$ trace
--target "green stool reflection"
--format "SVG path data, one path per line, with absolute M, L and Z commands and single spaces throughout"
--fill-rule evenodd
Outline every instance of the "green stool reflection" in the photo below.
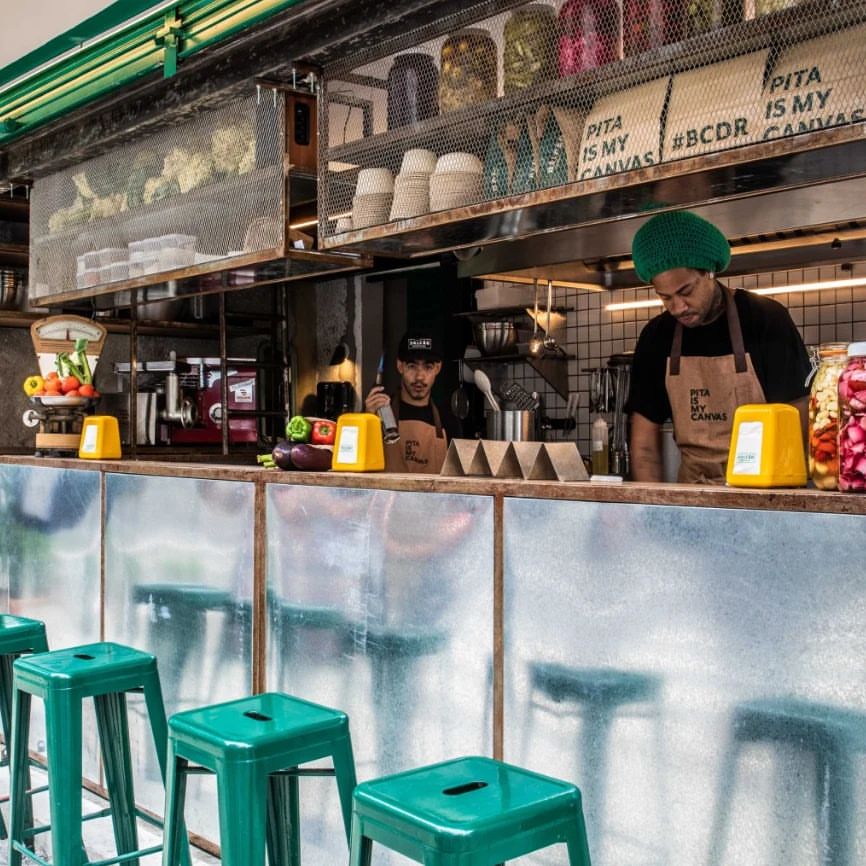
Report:
M 713 866 L 721 861 L 725 840 L 730 803 L 734 792 L 739 754 L 745 744 L 764 742 L 790 745 L 814 755 L 816 803 L 820 840 L 817 861 L 824 866 L 847 866 L 857 861 L 852 853 L 856 821 L 854 817 L 857 768 L 854 756 L 866 752 L 866 714 L 798 699 L 781 697 L 759 699 L 741 704 L 735 708 L 732 726 L 732 741 L 722 768 L 717 811 L 712 835 L 709 863 Z
M 344 713 L 279 693 L 267 693 L 172 715 L 169 724 L 169 756 L 166 795 L 166 832 L 162 866 L 177 866 L 177 845 L 181 838 L 186 781 L 188 774 L 206 772 L 216 774 L 218 794 L 221 856 L 222 866 L 264 866 L 266 846 L 271 866 L 300 866 L 298 777 L 304 775 L 335 775 L 348 840 L 351 815 L 351 794 L 356 782 L 348 719 Z M 298 765 L 330 757 L 334 768 L 299 770 Z
M 590 861 L 579 791 L 574 785 L 484 757 L 465 757 L 362 783 L 354 790 L 350 866 L 370 866 L 373 841 L 426 866 L 493 866 L 558 843 L 567 844 L 569 866 L 589 866 Z
M 13 663 L 20 655 L 47 652 L 48 648 L 44 622 L 9 614 L 0 614 L 0 719 L 6 750 L 0 766 L 8 766 L 11 737 L 11 727 L 13 684 Z M 0 816 L 0 838 L 7 838 L 7 826 L 1 813 Z M 31 826 L 29 799 L 25 807 L 26 814 L 25 822 L 27 826 Z M 30 789 L 29 770 L 25 769 L 25 787 Z
M 136 860 L 128 855 L 144 856 L 159 851 L 161 846 L 139 850 L 136 817 L 157 823 L 135 808 L 126 700 L 126 692 L 143 691 L 157 757 L 164 777 L 167 729 L 155 657 L 115 643 L 97 643 L 19 658 L 13 664 L 13 692 L 11 778 L 10 865 L 19 866 L 22 854 L 43 863 L 28 845 L 36 834 L 50 831 L 54 866 L 82 866 L 82 820 L 111 815 L 118 857 L 101 860 L 99 865 Z M 42 698 L 45 709 L 48 784 L 51 826 L 25 831 L 26 777 L 31 697 Z M 110 808 L 82 816 L 82 704 L 88 697 L 93 698 Z M 188 862 L 188 850 L 184 850 L 184 863 Z

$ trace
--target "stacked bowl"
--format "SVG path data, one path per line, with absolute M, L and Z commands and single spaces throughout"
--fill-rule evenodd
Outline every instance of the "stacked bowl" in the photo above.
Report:
M 394 192 L 390 215 L 391 220 L 412 218 L 430 212 L 430 179 L 438 161 L 434 152 L 424 149 L 411 149 L 404 153 L 400 171 L 394 181 Z
M 391 171 L 386 168 L 367 168 L 359 171 L 354 198 L 352 204 L 352 227 L 357 230 L 384 223 L 388 221 L 394 190 L 394 180 Z
M 433 173 L 430 178 L 430 210 L 435 211 L 455 208 L 483 200 L 483 163 L 473 154 L 462 152 L 453 152 L 439 157 Z

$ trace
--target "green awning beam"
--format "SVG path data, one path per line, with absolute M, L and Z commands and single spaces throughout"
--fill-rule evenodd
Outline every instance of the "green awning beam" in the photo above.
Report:
M 179 61 L 304 1 L 302 0 L 174 0 L 156 5 L 146 0 L 119 0 L 107 9 L 0 71 L 0 144 L 26 134 L 35 128 L 127 85 L 138 78 L 161 70 L 165 78 L 176 74 Z

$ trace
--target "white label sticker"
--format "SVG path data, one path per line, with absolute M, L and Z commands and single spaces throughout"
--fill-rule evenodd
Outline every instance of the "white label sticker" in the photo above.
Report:
M 85 426 L 83 440 L 80 446 L 80 452 L 88 454 L 96 453 L 98 436 L 98 426 L 95 424 L 89 424 Z
M 341 464 L 355 464 L 359 462 L 359 436 L 360 428 L 356 426 L 344 426 L 341 431 L 340 439 L 338 447 L 338 451 L 337 462 Z
M 760 474 L 762 453 L 763 427 L 763 422 L 743 422 L 739 426 L 732 473 L 738 475 L 756 476 Z

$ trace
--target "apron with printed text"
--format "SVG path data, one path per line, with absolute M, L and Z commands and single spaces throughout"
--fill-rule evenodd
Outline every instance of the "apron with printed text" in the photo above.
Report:
M 446 435 L 441 423 L 441 417 L 435 405 L 431 403 L 434 425 L 416 420 L 399 420 L 399 400 L 393 400 L 392 405 L 401 438 L 397 443 L 385 445 L 385 470 L 389 472 L 438 474 L 444 462 L 448 445 Z
M 765 402 L 765 396 L 749 355 L 745 350 L 740 321 L 732 293 L 724 288 L 725 310 L 733 354 L 713 357 L 682 356 L 683 325 L 676 323 L 665 379 L 666 389 L 671 406 L 675 438 L 681 453 L 678 481 L 684 483 L 724 483 L 735 410 L 739 405 Z

